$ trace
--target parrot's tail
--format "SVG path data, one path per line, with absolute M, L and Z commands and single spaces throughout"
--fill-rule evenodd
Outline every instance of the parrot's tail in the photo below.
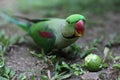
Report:
M 17 25 L 23 29 L 23 30 L 28 31 L 29 29 L 30 24 L 29 26 L 29 24 L 21 21 L 11 16 L 10 16 L 7 14 L 3 12 L 0 12 L 0 16 L 5 19 Z

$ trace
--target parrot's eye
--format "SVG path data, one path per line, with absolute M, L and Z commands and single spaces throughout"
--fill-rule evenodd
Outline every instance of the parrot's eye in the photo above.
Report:
M 83 19 L 84 24 L 85 22 L 87 21 Z
M 66 21 L 68 22 L 69 25 L 70 23 L 70 21 Z

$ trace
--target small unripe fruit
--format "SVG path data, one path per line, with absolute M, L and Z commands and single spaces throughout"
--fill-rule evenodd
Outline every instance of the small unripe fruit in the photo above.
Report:
M 101 69 L 102 61 L 101 57 L 95 54 L 88 54 L 90 55 L 86 56 L 84 62 L 85 60 L 84 64 L 87 70 L 88 69 L 89 71 L 96 72 L 94 71 L 99 71 Z

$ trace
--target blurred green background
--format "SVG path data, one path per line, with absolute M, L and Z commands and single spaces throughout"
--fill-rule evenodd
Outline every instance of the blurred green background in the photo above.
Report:
M 12 1 L 11 3 L 13 3 L 12 7 L 4 8 L 0 8 L 12 12 L 17 12 L 15 11 L 20 12 L 26 14 L 30 14 L 30 13 L 34 15 L 39 15 L 43 17 L 43 16 L 48 17 L 64 17 L 69 15 L 73 13 L 79 13 L 85 15 L 93 14 L 94 15 L 98 15 L 110 12 L 112 11 L 113 12 L 120 12 L 120 0 L 11 0 Z M 6 0 L 7 1 L 10 3 L 10 0 Z M 5 7 L 7 5 L 6 3 Z

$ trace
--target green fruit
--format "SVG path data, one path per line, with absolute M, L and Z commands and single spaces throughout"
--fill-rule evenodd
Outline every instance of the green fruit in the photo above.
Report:
M 94 71 L 99 71 L 102 63 L 102 61 L 101 57 L 95 54 L 88 54 L 90 55 L 86 56 L 84 61 L 86 62 L 84 63 L 87 70 L 88 69 L 89 71 L 96 72 Z

